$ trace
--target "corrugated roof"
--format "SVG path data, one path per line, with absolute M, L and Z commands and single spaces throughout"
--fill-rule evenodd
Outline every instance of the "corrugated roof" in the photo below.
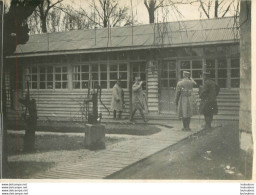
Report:
M 18 45 L 16 53 L 21 56 L 38 55 L 52 54 L 90 52 L 100 51 L 108 49 L 113 50 L 120 50 L 144 48 L 166 47 L 189 46 L 222 43 L 229 43 L 236 42 L 240 39 L 238 28 L 236 28 L 236 23 L 233 17 L 229 17 L 225 18 L 210 19 L 186 21 L 142 25 L 125 27 L 83 30 L 76 30 L 65 32 L 51 33 L 31 35 L 29 41 L 24 45 Z

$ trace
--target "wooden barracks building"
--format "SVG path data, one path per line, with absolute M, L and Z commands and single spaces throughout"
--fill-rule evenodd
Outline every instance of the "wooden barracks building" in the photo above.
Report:
M 222 87 L 218 101 L 220 118 L 233 119 L 238 119 L 239 107 L 240 60 L 239 55 L 239 30 L 233 17 L 224 18 L 186 21 L 111 28 L 84 30 L 75 30 L 64 32 L 31 35 L 29 41 L 24 45 L 19 45 L 15 55 L 7 57 L 6 61 L 9 69 L 5 77 L 6 82 L 9 82 L 8 95 L 9 105 L 9 115 L 15 117 L 15 112 L 21 114 L 22 106 L 16 104 L 16 98 L 24 96 L 27 89 L 25 78 L 29 76 L 30 94 L 32 98 L 36 99 L 38 111 L 39 120 L 68 121 L 81 120 L 83 101 L 87 96 L 88 90 L 88 83 L 90 79 L 102 87 L 102 100 L 110 110 L 112 88 L 117 78 L 121 77 L 125 95 L 126 110 L 124 115 L 128 116 L 130 112 L 131 98 L 131 88 L 136 74 L 140 74 L 145 83 L 144 88 L 147 98 L 149 116 L 165 117 L 175 113 L 174 97 L 176 84 L 181 79 L 182 71 L 188 69 L 199 86 L 202 82 L 201 75 L 203 71 L 210 71 L 212 78 Z M 103 113 L 103 118 L 111 117 L 101 104 L 98 109 Z M 18 71 L 15 70 L 17 62 Z

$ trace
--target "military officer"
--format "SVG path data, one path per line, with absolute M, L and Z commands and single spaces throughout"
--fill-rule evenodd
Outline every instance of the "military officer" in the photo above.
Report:
M 187 71 L 183 71 L 183 78 L 182 80 L 178 82 L 176 89 L 176 95 L 175 99 L 177 110 L 177 112 L 180 119 L 181 117 L 183 122 L 183 126 L 182 130 L 185 131 L 189 131 L 191 130 L 189 126 L 190 126 L 190 121 L 191 117 L 193 114 L 193 96 L 192 98 L 193 87 L 197 85 L 197 83 L 191 78 L 190 77 L 191 73 Z
M 218 108 L 216 98 L 218 96 L 220 88 L 219 87 L 214 81 L 210 79 L 210 73 L 208 72 L 204 72 L 203 75 L 204 84 L 203 84 L 202 88 L 200 88 L 199 92 L 199 96 L 201 100 L 200 105 L 200 114 L 203 114 L 205 119 L 205 128 L 207 129 L 211 129 L 211 123 L 213 119 L 213 115 L 218 113 Z

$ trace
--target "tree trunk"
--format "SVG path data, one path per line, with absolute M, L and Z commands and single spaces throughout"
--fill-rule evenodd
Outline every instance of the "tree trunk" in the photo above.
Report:
M 217 18 L 218 18 L 218 9 L 219 5 L 218 0 L 215 0 L 215 5 L 214 10 L 215 8 L 214 12 L 215 11 L 214 13 L 214 17 Z
M 155 22 L 154 20 L 155 20 L 154 14 L 155 10 L 151 8 L 148 9 L 149 17 L 149 23 L 151 24 Z
M 248 177 L 251 177 L 252 173 L 253 144 L 252 128 L 251 107 L 251 48 L 251 0 L 246 0 L 242 1 L 241 0 L 240 17 L 240 75 L 240 103 L 239 120 L 240 140 L 241 158 L 243 162 L 243 167 L 241 171 Z
M 43 33 L 47 33 L 47 25 L 46 16 L 41 16 L 41 23 L 42 21 L 41 25 L 42 31 Z

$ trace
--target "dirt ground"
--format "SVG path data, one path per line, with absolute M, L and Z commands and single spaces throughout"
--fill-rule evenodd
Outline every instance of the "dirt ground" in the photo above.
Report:
M 239 171 L 239 167 L 241 166 L 241 159 L 239 159 L 239 145 L 237 124 L 233 124 L 231 125 L 226 125 L 208 132 L 202 132 L 200 136 L 195 136 L 173 147 L 170 147 L 142 161 L 108 177 L 111 179 L 163 179 L 180 180 L 178 179 L 187 180 L 226 180 L 249 179 L 244 177 Z

